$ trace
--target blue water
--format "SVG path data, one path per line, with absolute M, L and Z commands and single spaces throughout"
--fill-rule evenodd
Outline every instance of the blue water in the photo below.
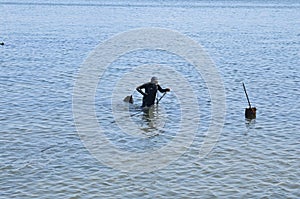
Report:
M 0 198 L 200 198 L 299 198 L 300 154 L 299 114 L 300 76 L 300 5 L 298 1 L 170 1 L 53 1 L 20 1 L 0 0 L 0 17 L 1 21 L 0 42 L 4 42 L 5 46 L 0 46 L 0 181 Z M 146 138 L 126 136 L 115 123 L 111 111 L 112 90 L 123 75 L 132 68 L 147 64 L 157 64 L 173 66 L 185 77 L 189 77 L 191 88 L 196 91 L 201 112 L 200 124 L 193 143 L 182 156 L 164 167 L 151 172 L 139 173 L 131 173 L 110 167 L 97 160 L 87 149 L 77 132 L 74 119 L 72 101 L 74 85 L 81 65 L 96 46 L 122 32 L 144 27 L 158 27 L 177 31 L 199 43 L 208 54 L 218 70 L 224 84 L 226 99 L 226 113 L 224 125 L 220 136 L 212 151 L 204 159 L 199 159 L 197 151 L 200 147 L 211 120 L 210 110 L 211 106 L 209 93 L 204 80 L 195 73 L 192 66 L 177 56 L 166 52 L 141 51 L 127 54 L 115 61 L 103 76 L 96 93 L 96 114 L 100 123 L 106 130 L 106 135 L 119 149 L 138 152 L 155 150 L 170 142 L 176 135 L 180 118 L 180 103 L 176 99 L 176 92 L 168 93 L 152 117 L 139 111 L 138 106 L 141 102 L 141 96 L 134 92 L 135 105 L 130 108 L 130 114 L 135 114 L 132 119 L 145 133 Z M 252 106 L 257 107 L 257 119 L 250 121 L 244 119 L 244 110 L 248 105 L 242 86 L 243 81 L 246 86 Z M 132 78 L 132 90 L 143 81 L 148 81 L 152 74 L 142 74 Z M 166 77 L 161 80 L 162 87 L 170 86 Z M 148 121 L 159 124 L 160 129 L 153 128 Z M 120 98 L 120 112 L 124 106 Z

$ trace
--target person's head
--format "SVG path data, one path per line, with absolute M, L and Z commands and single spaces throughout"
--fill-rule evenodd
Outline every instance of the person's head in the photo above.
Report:
M 154 77 L 151 78 L 151 83 L 156 84 L 158 84 L 158 78 L 154 76 Z

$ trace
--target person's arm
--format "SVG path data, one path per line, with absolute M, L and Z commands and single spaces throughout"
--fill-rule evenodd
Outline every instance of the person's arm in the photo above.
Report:
M 142 85 L 137 87 L 136 90 L 144 96 L 148 95 L 146 93 L 141 90 L 144 89 L 145 89 L 145 84 Z
M 170 91 L 170 88 L 162 89 L 160 85 L 157 85 L 158 89 L 161 93 L 168 92 Z

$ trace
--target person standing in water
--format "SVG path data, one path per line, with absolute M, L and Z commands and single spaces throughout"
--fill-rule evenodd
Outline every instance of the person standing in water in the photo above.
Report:
M 153 105 L 154 105 L 157 92 L 157 90 L 161 92 L 162 93 L 171 91 L 170 90 L 169 88 L 163 89 L 161 87 L 158 83 L 158 78 L 156 77 L 152 77 L 150 81 L 151 82 L 149 82 L 137 87 L 136 90 L 143 95 L 143 98 L 142 107 L 149 107 Z M 142 90 L 143 88 L 144 90 L 144 91 Z

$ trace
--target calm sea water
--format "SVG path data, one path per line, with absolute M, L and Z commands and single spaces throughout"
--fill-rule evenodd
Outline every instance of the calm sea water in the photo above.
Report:
M 0 0 L 1 40 L 6 44 L 0 48 L 0 198 L 230 198 L 299 198 L 300 154 L 299 112 L 300 78 L 300 4 L 296 1 L 130 1 L 123 2 L 95 1 L 20 1 Z M 98 161 L 87 149 L 77 133 L 73 117 L 72 102 L 73 89 L 80 66 L 97 45 L 118 34 L 132 29 L 146 27 L 158 27 L 178 31 L 202 45 L 215 64 L 223 80 L 226 96 L 226 118 L 221 134 L 213 150 L 203 159 L 199 159 L 197 151 L 200 147 L 211 120 L 209 92 L 203 79 L 193 72 L 192 67 L 179 57 L 165 52 L 147 51 L 132 52 L 118 59 L 106 71 L 99 84 L 95 97 L 96 114 L 100 124 L 106 129 L 106 134 L 114 145 L 125 151 L 143 152 L 161 148 L 175 137 L 180 119 L 180 104 L 176 99 L 176 92 L 169 93 L 162 99 L 161 104 L 150 116 L 140 111 L 137 107 L 141 101 L 141 96 L 134 92 L 135 105 L 129 108 L 132 119 L 145 133 L 146 137 L 140 138 L 123 134 L 116 124 L 111 112 L 112 91 L 123 76 L 136 66 L 151 64 L 173 66 L 188 79 L 192 89 L 196 91 L 201 112 L 200 125 L 193 142 L 182 156 L 163 168 L 151 172 L 141 173 L 130 173 L 112 168 Z M 252 105 L 257 107 L 257 119 L 250 121 L 244 120 L 244 109 L 248 106 L 241 82 L 245 82 Z M 142 73 L 138 76 L 133 76 L 131 90 L 151 77 L 151 72 Z M 164 78 L 160 80 L 163 87 L 176 86 L 168 84 L 168 79 Z M 125 108 L 120 98 L 120 115 Z

